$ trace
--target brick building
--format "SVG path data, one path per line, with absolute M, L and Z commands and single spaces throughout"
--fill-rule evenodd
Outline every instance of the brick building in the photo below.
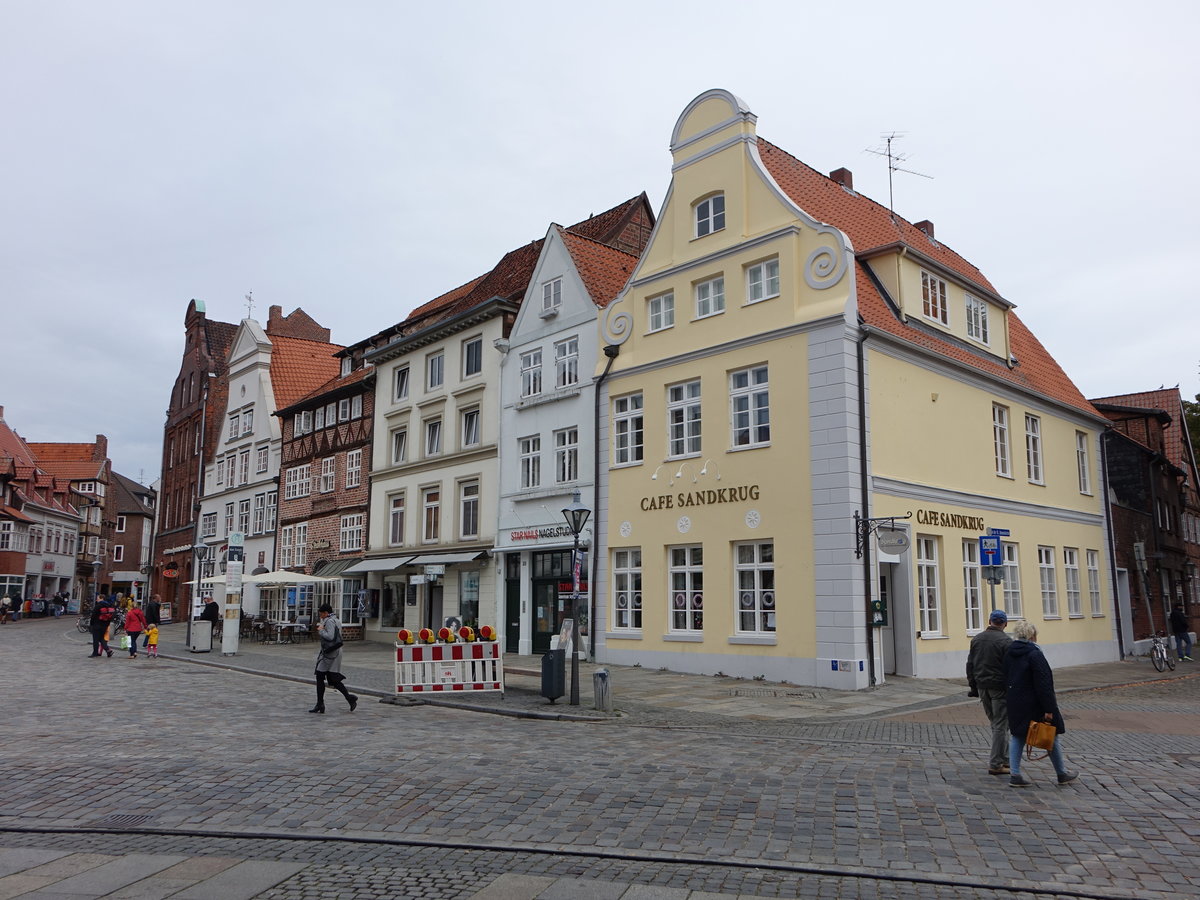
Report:
M 156 502 L 156 491 L 122 475 L 113 472 L 107 505 L 113 524 L 108 546 L 109 579 L 113 591 L 133 596 L 140 601 L 145 597 L 154 529 Z
M 1158 630 L 1170 632 L 1165 619 L 1174 603 L 1184 603 L 1186 614 L 1194 620 L 1200 610 L 1200 494 L 1196 491 L 1200 478 L 1178 388 L 1098 398 L 1092 402 L 1113 424 L 1104 437 L 1115 558 L 1118 577 L 1118 601 L 1124 625 L 1123 650 L 1128 653 Z

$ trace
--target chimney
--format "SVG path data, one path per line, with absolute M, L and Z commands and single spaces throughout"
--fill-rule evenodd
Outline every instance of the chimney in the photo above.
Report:
M 925 233 L 931 240 L 935 240 L 934 225 L 930 220 L 924 220 L 923 221 L 915 223 L 915 227 Z
M 831 172 L 829 176 L 832 180 L 838 183 L 849 190 L 853 190 L 853 182 L 852 173 L 849 169 L 842 167 Z

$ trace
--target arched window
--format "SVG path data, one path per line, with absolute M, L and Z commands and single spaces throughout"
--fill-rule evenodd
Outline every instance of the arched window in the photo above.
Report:
M 718 193 L 709 196 L 695 204 L 695 237 L 702 237 L 714 232 L 721 230 L 725 227 L 725 202 L 723 193 Z

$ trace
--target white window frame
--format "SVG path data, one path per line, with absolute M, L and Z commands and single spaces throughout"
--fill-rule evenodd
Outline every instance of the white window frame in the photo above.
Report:
M 444 386 L 445 372 L 445 359 L 444 352 L 440 350 L 430 354 L 426 358 L 426 391 L 433 391 Z
M 351 399 L 351 418 L 354 419 L 362 418 L 363 414 L 363 396 L 360 394 L 356 394 Z
M 239 413 L 233 413 L 228 418 L 228 424 L 227 441 L 232 441 L 240 438 L 240 417 Z
M 247 409 L 242 412 L 241 417 L 242 422 L 241 433 L 243 437 L 253 432 L 254 413 L 253 409 Z
M 987 302 L 969 294 L 965 294 L 965 305 L 966 331 L 968 337 L 986 346 L 990 344 L 988 316 L 989 314 Z
M 269 467 L 269 446 L 263 446 L 256 449 L 256 465 L 255 469 L 256 473 L 266 472 Z
M 349 420 L 351 416 L 351 402 L 350 398 L 343 398 L 338 401 L 338 422 L 344 422 Z
M 436 543 L 440 538 L 441 485 L 421 488 L 422 508 L 422 543 Z
M 1011 445 L 1009 425 L 1009 408 L 1001 404 L 993 403 L 992 408 L 994 453 L 996 475 L 1011 478 Z
M 294 527 L 290 525 L 284 527 L 280 530 L 279 549 L 279 567 L 282 569 L 290 568 L 293 564 L 293 555 Z
M 462 411 L 460 415 L 460 443 L 463 448 L 477 447 L 481 442 L 481 416 L 479 408 L 470 408 Z
M 1080 569 L 1079 548 L 1063 547 L 1064 578 L 1066 591 L 1068 614 L 1069 618 L 1079 618 L 1083 617 L 1082 602 L 1082 586 Z
M 667 418 L 668 458 L 676 459 L 700 455 L 702 451 L 702 412 L 701 383 L 699 379 L 694 379 L 667 387 Z
M 775 257 L 748 266 L 746 270 L 746 304 L 751 304 L 778 297 L 780 292 L 779 258 Z
M 668 546 L 668 595 L 670 607 L 668 613 L 668 632 L 680 634 L 701 634 L 703 629 L 704 571 L 702 545 Z
M 700 200 L 694 206 L 694 237 L 699 238 L 723 230 L 725 226 L 725 195 L 719 191 Z
M 112 551 L 112 561 L 115 563 L 124 562 L 124 546 L 120 544 L 114 544 L 111 549 Z
M 254 496 L 252 516 L 252 534 L 260 534 L 264 533 L 266 524 L 266 496 L 262 492 Z
M 424 439 L 424 458 L 432 457 L 442 454 L 442 418 L 432 418 L 424 421 L 423 425 Z
M 389 436 L 389 450 L 391 463 L 394 465 L 400 464 L 405 462 L 407 457 L 407 427 L 392 429 Z
M 216 536 L 217 530 L 217 520 L 218 516 L 216 512 L 209 512 L 202 515 L 201 538 L 212 538 Z M 1 546 L 0 549 L 5 549 Z
M 389 502 L 389 546 L 402 546 L 404 542 L 406 507 L 406 496 L 404 492 L 390 495 Z
M 334 491 L 336 479 L 336 457 L 326 457 L 321 460 L 321 468 L 319 484 L 319 489 L 320 493 L 329 493 Z
M 1086 432 L 1078 431 L 1075 433 L 1076 439 L 1076 454 L 1079 485 L 1079 493 L 1085 495 L 1091 495 L 1089 436 Z
M 356 449 L 347 452 L 346 459 L 345 488 L 353 488 L 361 486 L 362 480 L 362 461 L 363 453 L 362 449 Z
M 116 518 L 115 531 L 118 533 L 124 533 L 127 526 L 127 519 L 125 515 L 118 514 Z
M 307 566 L 307 539 L 308 523 L 301 523 L 294 526 L 294 543 L 293 547 L 294 555 L 294 566 Z
M 733 544 L 733 557 L 735 582 L 734 605 L 735 633 L 745 635 L 774 635 L 776 631 L 776 597 L 774 552 L 774 541 L 741 542 Z
M 971 634 L 982 630 L 984 626 L 982 614 L 983 610 L 981 570 L 979 566 L 979 544 L 977 539 L 962 539 L 963 602 L 967 633 Z
M 613 398 L 613 436 L 614 444 L 613 457 L 615 466 L 633 465 L 643 462 L 644 446 L 644 423 L 643 396 L 641 392 Z
M 613 629 L 620 631 L 640 631 L 642 627 L 642 555 L 640 547 L 615 549 L 612 554 L 613 562 Z
M 1044 478 L 1041 433 L 1041 421 L 1039 417 L 1026 413 L 1025 418 L 1026 452 L 1027 460 L 1027 476 L 1030 483 L 1039 485 L 1044 484 Z
M 540 347 L 520 354 L 521 398 L 533 397 L 541 394 L 542 388 L 542 375 L 541 371 L 542 357 L 542 351 Z
M 360 513 L 341 516 L 339 531 L 339 546 L 341 552 L 353 552 L 361 549 L 363 545 L 364 525 L 364 516 Z
M 562 278 L 558 277 L 548 280 L 542 284 L 542 302 L 541 313 L 555 313 L 561 308 L 562 302 Z
M 675 318 L 674 295 L 672 291 L 647 299 L 647 324 L 648 332 L 655 332 L 668 329 L 673 327 Z
M 238 455 L 239 482 L 240 486 L 249 483 L 250 479 L 250 451 L 248 448 L 240 451 Z
M 393 379 L 393 401 L 400 401 L 409 398 L 410 382 L 410 367 L 406 364 L 395 369 Z
M 250 532 L 251 518 L 251 498 L 245 498 L 238 501 L 237 522 L 237 531 L 245 534 Z
M 351 373 L 353 364 L 352 358 L 347 356 L 342 358 L 340 362 L 340 377 L 345 377 Z
M 308 496 L 311 491 L 311 474 L 310 463 L 288 468 L 285 478 L 285 500 Z
M 555 369 L 556 389 L 562 389 L 577 385 L 579 381 L 579 349 L 577 336 L 573 336 L 554 344 L 555 358 Z
M 917 535 L 915 542 L 920 633 L 923 638 L 943 636 L 942 621 L 941 584 L 939 554 L 939 541 L 937 537 L 928 535 Z
M 235 522 L 235 505 L 232 501 L 225 504 L 225 529 L 224 536 L 227 536 L 235 530 L 234 524 Z
M 483 339 L 480 335 L 462 341 L 462 376 L 465 379 L 482 373 Z
M 518 447 L 520 470 L 520 480 L 522 489 L 536 488 L 540 486 L 540 461 L 541 439 L 540 434 L 518 438 Z
M 701 319 L 723 314 L 725 310 L 725 296 L 724 279 L 723 275 L 696 282 L 693 287 L 695 302 L 695 319 Z
M 1008 542 L 1002 542 L 1003 574 L 1003 596 L 1004 608 L 1010 619 L 1023 618 L 1023 601 L 1021 589 L 1019 555 L 1019 545 Z
M 268 491 L 266 497 L 266 514 L 265 533 L 271 533 L 275 531 L 277 522 L 278 500 L 278 490 Z
M 578 427 L 572 427 L 554 431 L 555 457 L 555 479 L 558 484 L 570 483 L 579 480 L 579 450 Z
M 943 325 L 949 325 L 948 317 L 947 286 L 945 281 L 926 271 L 922 270 L 921 274 L 922 282 L 922 309 L 924 317 L 932 321 L 938 322 Z
M 1039 582 L 1043 611 L 1043 619 L 1060 619 L 1057 593 L 1055 551 L 1052 546 L 1038 545 Z
M 465 540 L 478 539 L 480 532 L 480 483 L 477 478 L 459 483 L 460 539 Z
M 1101 592 L 1100 577 L 1100 555 L 1098 550 L 1089 549 L 1085 551 L 1088 583 L 1088 590 L 1092 617 L 1099 617 L 1104 615 Z M 1197 581 L 1193 577 L 1193 582 Z
M 766 446 L 770 445 L 770 415 L 768 366 L 764 364 L 730 372 L 729 377 L 731 430 L 731 449 L 740 450 Z

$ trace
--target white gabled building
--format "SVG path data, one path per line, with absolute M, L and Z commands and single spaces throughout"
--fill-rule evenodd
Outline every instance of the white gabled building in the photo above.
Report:
M 572 552 L 574 538 L 562 513 L 578 490 L 582 504 L 593 507 L 595 478 L 595 393 L 593 378 L 599 356 L 597 312 L 618 294 L 636 265 L 638 256 L 553 225 L 548 231 L 522 307 L 502 354 L 501 385 L 499 520 L 495 547 L 504 575 L 504 621 L 507 649 L 525 654 L 545 651 L 571 614 L 573 585 Z M 581 633 L 586 641 L 590 595 L 586 567 L 580 575 Z M 591 523 L 580 536 L 581 546 L 591 545 Z M 650 224 L 654 220 L 648 207 L 642 211 Z
M 281 448 L 280 422 L 273 413 L 337 375 L 338 362 L 332 355 L 343 348 L 324 341 L 267 334 L 256 320 L 243 319 L 234 338 L 228 356 L 228 400 L 213 462 L 205 468 L 197 542 L 206 548 L 200 563 L 200 584 L 194 602 L 211 596 L 222 604 L 225 594 L 224 574 L 230 533 L 244 534 L 244 573 L 264 572 L 274 568 Z M 258 590 L 249 587 L 243 595 L 242 608 L 248 615 L 259 612 Z

